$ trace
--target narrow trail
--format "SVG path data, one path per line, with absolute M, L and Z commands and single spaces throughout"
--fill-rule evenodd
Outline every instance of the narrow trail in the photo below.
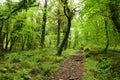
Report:
M 82 65 L 83 59 L 83 54 L 82 56 L 83 50 L 81 50 L 75 53 L 69 58 L 64 60 L 61 64 L 59 69 L 55 74 L 54 78 L 51 80 L 82 80 L 82 74 L 84 69 L 83 68 L 83 63 Z

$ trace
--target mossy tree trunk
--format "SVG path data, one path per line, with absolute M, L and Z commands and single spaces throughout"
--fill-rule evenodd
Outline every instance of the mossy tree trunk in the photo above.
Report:
M 60 29 L 61 23 L 60 14 L 60 10 L 58 6 L 57 16 L 58 14 L 58 27 L 57 40 L 57 48 L 59 46 L 60 42 Z
M 114 3 L 109 3 L 109 7 L 111 15 L 111 20 L 112 20 L 114 25 L 115 25 L 116 30 L 120 33 L 120 26 L 119 13 L 119 4 L 118 6 L 119 1 L 117 2 L 118 1 L 114 1 Z
M 42 27 L 41 39 L 41 43 L 40 41 L 41 45 L 40 43 L 41 46 L 42 48 L 45 47 L 45 42 L 44 44 L 45 40 L 45 34 L 46 28 L 47 16 L 47 0 L 45 0 L 43 13 L 43 17 L 42 20 L 43 18 Z
M 68 26 L 67 30 L 66 35 L 65 33 L 64 39 L 63 39 L 61 44 L 60 45 L 58 49 L 57 55 L 59 55 L 59 57 L 62 53 L 64 47 L 68 39 L 70 31 L 71 23 L 71 19 L 68 19 L 68 23 L 67 28 Z
M 1 21 L 0 24 L 1 24 L 0 27 L 0 51 L 4 51 L 3 44 L 3 38 L 2 31 L 3 25 L 3 21 Z
M 107 25 L 108 23 L 106 18 L 104 19 L 105 23 L 105 27 L 106 37 L 107 42 L 106 40 L 106 46 L 104 50 L 104 52 L 107 51 L 107 50 L 109 46 L 109 35 Z
M 66 43 L 67 43 L 69 37 L 71 25 L 71 23 L 74 13 L 72 9 L 71 11 L 69 7 L 68 6 L 68 1 L 66 0 L 65 1 L 61 0 L 61 2 L 62 2 L 64 6 L 63 5 L 64 11 L 64 13 L 67 19 L 67 29 L 64 37 L 61 44 L 60 45 L 58 49 L 57 54 L 59 56 L 61 56 L 63 49 L 64 48 Z

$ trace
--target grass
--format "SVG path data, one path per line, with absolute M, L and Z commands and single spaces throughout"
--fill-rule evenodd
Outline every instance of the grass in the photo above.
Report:
M 1 63 L 0 66 L 0 80 L 51 80 L 52 76 L 53 78 L 54 73 L 59 67 L 60 62 L 65 59 L 65 58 L 70 56 L 75 50 L 69 49 L 65 51 L 63 51 L 63 55 L 59 57 L 57 56 L 56 55 L 56 50 L 52 48 L 46 48 L 44 49 L 39 49 L 27 51 L 19 51 L 11 52 L 7 54 L 3 57 L 1 57 L 2 62 L 1 60 L 0 63 Z

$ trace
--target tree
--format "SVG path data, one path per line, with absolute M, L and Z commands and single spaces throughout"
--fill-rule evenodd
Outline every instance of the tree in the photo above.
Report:
M 59 46 L 60 42 L 60 29 L 61 23 L 60 14 L 60 10 L 58 6 L 58 10 L 57 13 L 58 19 L 57 24 L 58 22 L 58 27 L 57 40 L 57 48 Z
M 45 43 L 44 45 L 45 39 L 45 32 L 46 28 L 47 16 L 47 0 L 45 0 L 43 13 L 43 19 L 42 17 L 43 21 L 42 23 L 42 27 L 41 31 L 42 29 L 41 37 L 41 41 L 40 44 L 41 42 L 41 47 L 45 47 Z
M 120 25 L 119 16 L 120 12 L 119 11 L 120 1 L 118 0 L 114 1 L 110 0 L 112 1 L 108 3 L 109 8 L 110 10 L 111 16 L 111 20 L 112 20 L 114 25 L 115 25 L 116 30 L 120 33 Z
M 3 33 L 2 33 L 2 30 L 4 25 L 3 25 L 6 20 L 10 19 L 10 17 L 14 15 L 15 16 L 16 14 L 15 13 L 22 11 L 22 9 L 24 9 L 27 10 L 29 8 L 37 5 L 34 5 L 35 2 L 36 2 L 36 0 L 21 0 L 21 1 L 19 1 L 18 3 L 15 3 L 15 5 L 11 4 L 14 3 L 14 2 L 11 1 L 11 0 L 7 0 L 7 2 L 6 2 L 7 4 L 3 4 L 4 6 L 1 7 L 8 7 L 7 9 L 5 9 L 5 11 L 3 10 L 2 13 L 0 14 L 0 22 L 2 25 L 0 26 L 0 51 L 4 51 L 3 42 L 5 40 L 3 39 Z M 7 47 L 7 44 L 6 47 Z M 8 36 L 6 35 L 6 36 Z M 10 7 L 10 8 L 9 7 Z M 8 9 L 9 8 L 9 9 Z M 6 37 L 7 38 L 7 37 Z M 8 41 L 7 41 L 8 42 Z M 7 43 L 8 44 L 8 43 Z
M 68 0 L 61 0 L 62 4 L 63 4 L 64 14 L 66 16 L 67 20 L 67 29 L 64 37 L 58 49 L 57 54 L 58 55 L 60 56 L 62 53 L 62 51 L 65 46 L 65 45 L 67 42 L 69 35 L 71 26 L 71 22 L 73 18 L 74 14 L 74 10 L 75 9 L 71 10 L 68 5 Z
M 2 34 L 3 22 L 0 22 L 1 26 L 0 24 L 0 50 L 3 51 L 3 36 L 2 38 L 3 35 Z
M 108 30 L 107 25 L 108 27 L 108 21 L 106 17 L 104 19 L 105 23 L 105 27 L 106 37 L 107 42 L 106 40 L 106 46 L 103 52 L 107 51 L 109 44 L 109 39 Z

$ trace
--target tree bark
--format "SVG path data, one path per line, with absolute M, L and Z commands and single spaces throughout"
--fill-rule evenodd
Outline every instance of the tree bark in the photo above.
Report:
M 3 25 L 3 21 L 1 21 L 0 32 L 0 51 L 3 51 L 4 50 L 3 46 L 3 42 L 2 31 Z
M 45 43 L 44 45 L 45 39 L 45 32 L 46 28 L 47 16 L 47 0 L 45 0 L 44 8 L 43 13 L 43 17 L 42 28 L 41 39 L 41 43 L 40 41 L 41 45 L 42 48 L 45 47 Z
M 107 51 L 107 50 L 109 46 L 109 36 L 107 26 L 108 23 L 106 17 L 105 19 L 105 26 L 106 38 L 107 42 L 106 40 L 106 46 L 103 52 Z
M 61 56 L 63 49 L 64 48 L 66 43 L 67 43 L 69 37 L 71 25 L 72 17 L 73 19 L 74 12 L 72 12 L 72 9 L 71 11 L 68 5 L 68 0 L 63 1 L 63 0 L 60 1 L 65 5 L 63 6 L 64 10 L 64 15 L 66 16 L 68 24 L 67 22 L 67 29 L 64 37 L 61 44 L 60 45 L 58 49 L 57 54 L 59 56 Z
M 13 45 L 14 45 L 13 40 L 14 39 L 11 39 L 11 43 L 10 46 L 9 51 L 12 51 Z
M 66 33 L 63 40 L 62 41 L 62 42 L 59 48 L 58 49 L 57 55 L 60 56 L 61 56 L 62 52 L 66 42 L 68 39 L 70 31 L 71 25 L 71 20 L 73 19 L 69 18 L 68 17 L 68 22 L 67 27 L 68 25 Z
M 66 50 L 68 46 L 68 38 L 67 41 L 66 41 L 64 46 L 64 50 Z
M 6 26 L 6 34 L 5 32 L 6 36 L 5 34 L 6 39 L 6 43 L 5 48 L 7 51 L 9 42 L 8 36 L 9 32 L 8 30 L 8 26 Z
M 113 22 L 113 23 L 115 26 L 116 30 L 120 33 L 120 27 L 119 14 L 119 7 L 117 3 L 117 1 L 114 3 L 109 3 L 109 7 L 111 14 L 111 18 Z
M 10 33 L 10 38 L 9 42 L 10 44 L 9 51 L 12 51 L 13 47 L 16 42 L 18 38 L 19 37 L 13 36 L 14 32 L 14 31 Z
M 57 40 L 57 48 L 59 46 L 60 42 L 60 30 L 61 22 L 60 15 L 60 11 L 58 7 L 58 14 L 57 12 L 58 16 L 58 27 Z
M 25 45 L 26 41 L 25 36 L 24 37 L 23 35 L 22 40 L 21 50 L 24 50 Z
M 17 39 L 17 37 L 15 37 L 11 39 L 11 44 L 9 50 L 10 51 L 12 51 L 14 45 Z

